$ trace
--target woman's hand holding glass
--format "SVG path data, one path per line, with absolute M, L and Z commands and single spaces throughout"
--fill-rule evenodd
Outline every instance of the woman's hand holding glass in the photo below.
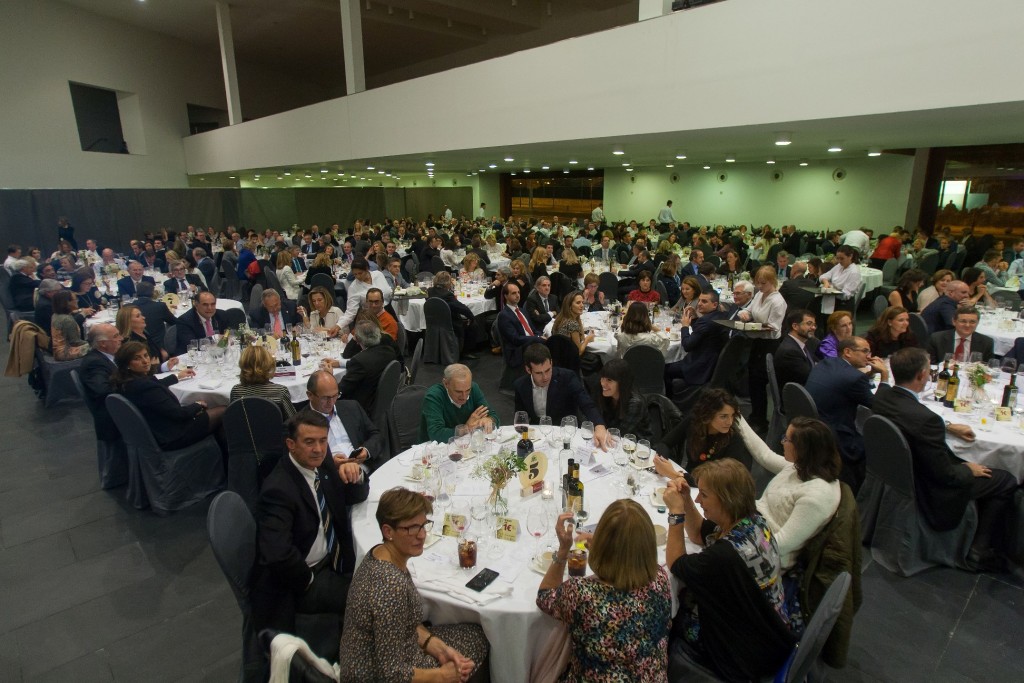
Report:
M 575 521 L 575 514 L 571 511 L 567 511 L 559 514 L 555 527 L 556 536 L 558 537 L 560 551 L 566 551 L 571 547 L 576 526 Z

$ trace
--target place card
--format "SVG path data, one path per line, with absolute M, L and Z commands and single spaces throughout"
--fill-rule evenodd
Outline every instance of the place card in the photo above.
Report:
M 972 403 L 970 399 L 956 398 L 954 406 L 954 413 L 972 413 Z
M 1008 407 L 998 407 L 996 410 L 996 421 L 1012 421 L 1012 408 Z
M 461 526 L 465 527 L 466 519 L 464 515 L 454 515 L 450 513 L 445 513 L 442 528 L 442 536 L 458 537 L 460 534 L 456 526 Z
M 577 446 L 574 450 L 576 461 L 582 466 L 588 466 L 594 464 L 594 450 L 591 444 L 583 444 L 585 445 Z
M 516 542 L 518 538 L 519 528 L 519 523 L 517 519 L 508 517 L 498 517 L 497 524 L 496 538 L 508 541 Z

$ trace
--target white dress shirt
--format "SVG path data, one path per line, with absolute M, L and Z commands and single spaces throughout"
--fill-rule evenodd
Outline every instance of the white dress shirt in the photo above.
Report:
M 365 298 L 366 292 L 373 287 L 381 290 L 386 304 L 392 301 L 393 291 L 381 271 L 370 271 L 371 282 L 367 284 L 358 279 L 353 279 L 347 286 L 348 297 L 346 309 L 338 323 L 343 331 L 349 328 L 354 320 Z
M 819 280 L 828 280 L 831 284 L 833 288 L 842 290 L 845 298 L 850 298 L 856 295 L 861 283 L 862 279 L 859 267 L 856 263 L 850 263 L 850 265 L 844 268 L 837 264 L 827 272 L 820 276 Z
M 307 566 L 312 567 L 324 559 L 327 554 L 327 543 L 323 525 L 323 520 L 321 516 L 317 532 L 317 536 L 311 546 L 308 554 L 305 559 Z M 296 468 L 303 477 L 309 487 L 312 496 L 315 504 L 317 500 L 315 486 L 314 483 L 318 472 L 300 465 L 293 456 L 289 453 L 289 457 Z M 317 511 L 319 517 L 319 505 L 316 504 Z
M 534 406 L 534 412 L 539 417 L 546 415 L 546 404 L 548 387 L 538 387 L 531 378 L 532 393 Z

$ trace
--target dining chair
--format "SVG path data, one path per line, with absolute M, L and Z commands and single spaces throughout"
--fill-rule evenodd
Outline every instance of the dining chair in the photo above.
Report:
M 437 363 L 445 366 L 458 361 L 460 353 L 459 345 L 454 330 L 451 311 L 447 303 L 442 299 L 435 297 L 429 297 L 424 301 L 425 333 L 424 363 Z
M 255 510 L 262 482 L 271 472 L 285 451 L 284 434 L 281 411 L 271 400 L 258 397 L 245 397 L 232 402 L 224 413 L 223 424 L 228 450 L 227 489 L 236 493 L 243 499 L 250 510 Z
M 120 439 L 110 441 L 101 439 L 97 437 L 96 442 L 99 479 L 103 489 L 110 489 L 124 485 L 128 479 L 128 472 L 127 455 L 124 442 Z M 77 369 L 72 369 L 69 373 L 73 384 L 92 415 L 94 424 L 108 416 L 99 414 L 100 409 L 105 412 L 105 406 L 98 406 L 88 399 L 86 391 Z

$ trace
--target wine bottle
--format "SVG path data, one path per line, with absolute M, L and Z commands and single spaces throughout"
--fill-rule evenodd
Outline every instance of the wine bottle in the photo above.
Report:
M 218 348 L 226 349 L 230 340 L 231 334 L 230 327 L 224 331 L 224 332 L 220 337 L 217 343 Z
M 563 491 L 568 495 L 570 483 L 571 475 L 574 468 L 574 458 L 568 458 L 565 472 L 562 476 Z
M 573 508 L 575 513 L 585 509 L 584 502 L 584 485 L 580 479 L 579 470 L 579 464 L 577 463 L 574 470 L 574 491 L 576 498 L 575 502 L 577 506 Z
M 300 366 L 302 361 L 301 356 L 301 348 L 297 333 L 293 331 L 293 336 L 290 344 L 290 348 L 293 366 Z
M 534 452 L 534 444 L 529 438 L 529 431 L 527 430 L 521 432 L 521 437 L 516 448 L 517 457 L 524 459 Z
M 1001 406 L 1005 408 L 1015 408 L 1017 399 L 1018 390 L 1016 386 L 1016 373 L 1012 373 L 1010 377 L 1010 383 L 1004 388 Z
M 954 364 L 947 386 L 947 390 L 943 404 L 948 407 L 953 407 L 958 394 L 960 379 L 958 373 L 959 368 L 958 364 Z
M 944 364 L 942 371 L 938 375 L 935 390 L 935 400 L 944 400 L 948 387 L 948 383 L 950 376 L 948 359 Z

